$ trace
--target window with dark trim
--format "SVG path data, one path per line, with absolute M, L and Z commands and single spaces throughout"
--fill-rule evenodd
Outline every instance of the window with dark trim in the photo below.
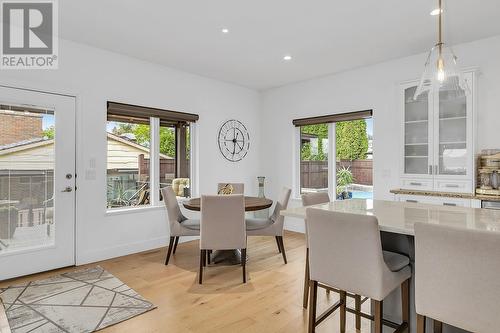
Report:
M 107 209 L 155 205 L 162 201 L 161 188 L 171 185 L 178 197 L 186 197 L 190 195 L 191 185 L 191 127 L 198 119 L 198 115 L 180 112 L 112 102 L 107 103 Z
M 296 183 L 295 194 L 299 195 L 310 192 L 328 192 L 331 199 L 364 198 L 373 198 L 372 159 L 372 138 L 373 134 L 372 109 L 354 112 L 297 119 L 292 120 L 297 129 L 298 149 L 296 169 Z

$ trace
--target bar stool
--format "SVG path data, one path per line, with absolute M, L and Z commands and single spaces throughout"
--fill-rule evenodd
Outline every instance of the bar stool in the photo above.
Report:
M 398 333 L 409 326 L 409 281 L 411 274 L 408 257 L 391 252 L 382 251 L 378 221 L 376 217 L 330 211 L 312 208 L 307 208 L 306 214 L 309 248 L 310 274 L 311 281 L 310 285 L 309 332 L 315 332 L 315 327 L 338 308 L 340 308 L 340 331 L 345 332 L 347 311 L 360 315 L 365 318 L 373 320 L 376 333 L 382 333 L 382 325 L 387 325 L 395 328 Z M 401 287 L 402 303 L 402 323 L 398 324 L 383 319 L 383 299 L 398 287 Z M 316 319 L 317 288 L 319 283 L 334 286 L 340 290 L 340 300 Z M 347 291 L 371 298 L 373 315 L 366 314 L 357 309 L 347 308 L 346 302 Z
M 304 207 L 318 204 L 322 204 L 330 202 L 329 196 L 327 192 L 312 192 L 301 195 L 302 203 Z M 308 304 L 309 288 L 309 283 L 310 279 L 309 274 L 309 248 L 307 242 L 307 224 L 306 227 L 306 249 L 305 272 L 303 293 L 303 307 L 307 308 Z
M 434 322 L 434 332 L 441 332 L 444 323 L 472 332 L 498 332 L 500 327 L 500 233 L 488 231 L 471 230 L 453 227 L 420 223 L 415 223 L 415 297 L 417 317 L 417 332 L 424 333 L 426 318 L 432 318 Z

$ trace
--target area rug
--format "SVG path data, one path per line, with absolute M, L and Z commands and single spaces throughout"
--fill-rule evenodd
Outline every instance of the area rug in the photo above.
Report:
M 7 288 L 0 288 L 0 299 L 2 300 L 12 333 L 28 333 L 63 332 L 72 333 L 93 332 L 142 314 L 155 308 L 153 304 L 149 302 L 132 289 L 101 267 L 97 266 L 89 269 L 66 273 L 46 279 L 34 281 L 21 285 L 14 285 Z

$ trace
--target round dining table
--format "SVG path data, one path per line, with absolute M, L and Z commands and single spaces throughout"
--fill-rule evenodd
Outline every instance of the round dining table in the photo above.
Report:
M 214 251 L 212 255 L 211 261 L 216 264 L 220 264 L 233 265 L 241 264 L 241 252 L 238 248 L 234 250 L 222 250 Z M 272 200 L 265 198 L 256 197 L 248 196 L 244 196 L 245 206 L 245 211 L 248 212 L 263 210 L 268 208 L 272 206 L 273 202 Z M 193 198 L 182 203 L 186 209 L 193 211 L 201 211 L 201 198 Z

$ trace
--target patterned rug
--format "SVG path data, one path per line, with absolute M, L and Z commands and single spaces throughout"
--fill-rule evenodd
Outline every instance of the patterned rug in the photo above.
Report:
M 23 285 L 14 285 L 7 288 L 0 288 L 0 298 L 4 304 L 5 310 L 12 333 L 26 333 L 65 332 L 70 333 L 93 332 L 126 320 L 155 308 L 155 306 L 111 274 L 98 266 L 93 268 L 67 273 L 41 280 L 33 281 Z

